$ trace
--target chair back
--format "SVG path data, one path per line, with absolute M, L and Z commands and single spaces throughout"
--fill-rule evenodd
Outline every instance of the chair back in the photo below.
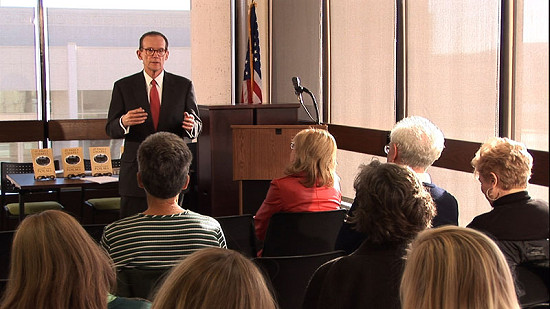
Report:
M 240 215 L 216 217 L 215 218 L 220 224 L 224 234 L 228 248 L 239 252 L 248 257 L 256 257 L 256 241 L 254 227 L 253 216 L 250 214 Z
M 12 230 L 8 231 L 1 231 L 0 234 L 0 279 L 6 279 L 8 278 L 12 244 L 15 231 Z
M 17 188 L 7 179 L 6 174 L 21 174 L 32 173 L 34 172 L 33 167 L 33 163 L 26 163 L 4 162 L 0 162 L 1 174 L 1 181 L 2 179 L 1 188 L 3 197 L 7 193 L 14 193 L 18 192 Z
M 549 239 L 540 239 L 536 240 L 496 240 L 496 242 L 506 258 L 513 272 L 517 294 L 518 294 L 520 303 L 524 308 L 528 308 L 532 305 L 543 303 L 548 303 L 550 299 L 550 244 Z
M 295 256 L 273 257 L 258 257 L 253 260 L 263 272 L 267 282 L 270 282 L 273 290 L 273 294 L 276 298 L 281 309 L 288 309 L 301 308 L 307 287 L 309 281 L 317 269 L 319 267 L 326 262 L 345 255 L 344 250 L 334 251 L 319 254 Z
M 343 223 L 346 212 L 343 208 L 338 210 L 316 212 L 276 213 L 270 218 L 262 252 L 262 256 L 288 256 L 313 254 L 333 251 L 338 233 Z
M 113 168 L 120 168 L 121 164 L 121 159 L 112 159 L 111 162 Z
M 122 268 L 117 270 L 117 290 L 116 295 L 123 297 L 149 299 L 151 302 L 156 288 L 159 287 L 170 268 L 147 269 L 133 268 Z
M 519 301 L 522 307 L 530 307 L 537 304 L 546 303 L 550 302 L 550 295 L 549 291 L 550 287 L 549 283 L 550 279 L 550 269 L 548 260 L 543 262 L 533 263 L 525 263 L 517 265 L 515 269 L 516 283 L 519 290 L 523 291 L 524 294 L 519 297 Z
M 108 224 L 83 224 L 82 226 L 95 241 L 99 243 L 101 240 L 105 226 Z

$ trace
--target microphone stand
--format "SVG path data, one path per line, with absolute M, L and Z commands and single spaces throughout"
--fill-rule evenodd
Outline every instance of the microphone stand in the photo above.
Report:
M 310 95 L 311 98 L 316 112 L 316 124 L 320 125 L 321 124 L 320 119 L 320 117 L 318 105 L 316 99 L 314 95 L 310 90 L 305 87 L 302 87 L 303 91 Z M 304 108 L 311 119 L 315 121 L 303 103 L 302 96 L 300 96 L 300 102 Z

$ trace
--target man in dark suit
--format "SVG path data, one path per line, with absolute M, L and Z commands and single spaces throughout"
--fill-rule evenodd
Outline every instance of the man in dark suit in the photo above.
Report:
M 106 131 L 111 138 L 125 138 L 124 149 L 121 159 L 121 165 L 119 179 L 119 190 L 121 197 L 121 218 L 143 211 L 147 209 L 147 203 L 144 190 L 138 186 L 136 175 L 138 170 L 137 151 L 140 144 L 148 136 L 158 131 L 164 131 L 171 132 L 179 136 L 194 139 L 200 134 L 202 123 L 199 116 L 192 83 L 189 79 L 164 71 L 164 64 L 169 55 L 167 38 L 161 32 L 151 31 L 142 35 L 139 42 L 139 48 L 136 52 L 138 57 L 143 63 L 143 71 L 123 78 L 115 82 L 109 109 Z

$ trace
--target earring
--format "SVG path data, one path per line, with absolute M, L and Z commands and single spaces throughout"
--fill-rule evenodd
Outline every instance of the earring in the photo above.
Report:
M 490 191 L 494 188 L 488 188 L 485 194 L 488 200 L 492 202 L 493 201 L 497 200 L 499 197 L 499 193 L 497 193 L 496 197 L 493 198 L 490 196 L 492 192 Z

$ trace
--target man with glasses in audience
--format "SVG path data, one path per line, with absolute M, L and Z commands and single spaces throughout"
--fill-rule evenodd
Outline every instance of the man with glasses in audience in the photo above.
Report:
M 137 58 L 143 62 L 143 71 L 123 78 L 115 82 L 109 109 L 106 131 L 109 136 L 115 139 L 124 138 L 124 150 L 122 155 L 119 179 L 119 190 L 121 197 L 121 217 L 126 217 L 144 211 L 147 207 L 144 190 L 138 187 L 136 177 L 138 166 L 136 157 L 138 148 L 142 141 L 151 134 L 161 131 L 171 132 L 181 137 L 192 139 L 197 138 L 200 133 L 202 126 L 195 98 L 192 82 L 187 78 L 166 72 L 163 66 L 169 55 L 167 38 L 161 32 L 151 31 L 141 35 L 137 52 Z
M 384 150 L 387 155 L 387 161 L 398 164 L 407 166 L 414 170 L 432 197 L 435 203 L 437 213 L 432 222 L 433 227 L 445 225 L 458 225 L 458 203 L 454 196 L 445 190 L 433 184 L 427 170 L 440 156 L 444 148 L 444 136 L 440 129 L 427 119 L 419 116 L 412 116 L 403 119 L 397 123 L 391 131 L 389 144 L 385 146 Z M 355 204 L 353 204 L 339 233 L 336 243 L 336 250 L 344 250 L 349 254 L 356 250 L 366 237 L 366 235 L 356 231 L 348 219 L 352 216 L 355 210 Z

